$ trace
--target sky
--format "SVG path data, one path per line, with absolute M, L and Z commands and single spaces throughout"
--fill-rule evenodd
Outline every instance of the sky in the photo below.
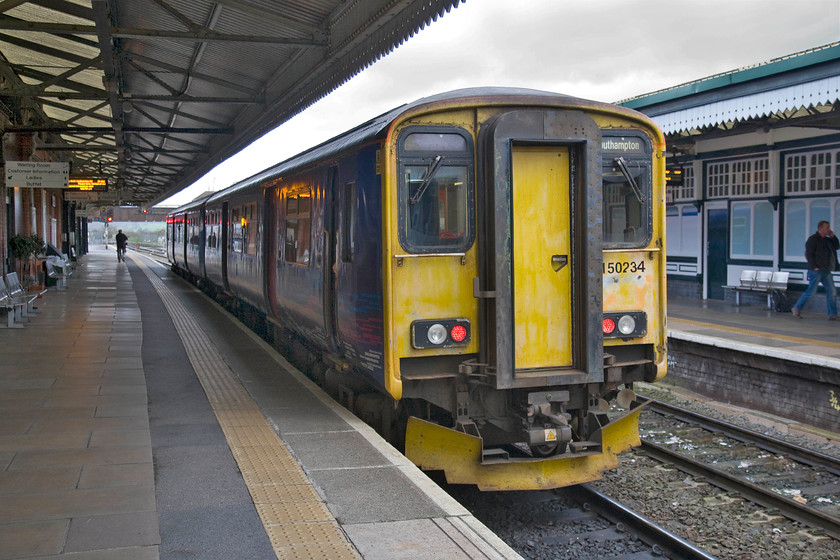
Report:
M 606 102 L 618 101 L 835 42 L 840 40 L 840 0 L 466 0 L 314 105 L 227 160 L 188 188 L 160 204 L 178 207 L 207 191 L 220 190 L 402 104 L 433 94 L 465 87 L 490 86 L 528 87 Z

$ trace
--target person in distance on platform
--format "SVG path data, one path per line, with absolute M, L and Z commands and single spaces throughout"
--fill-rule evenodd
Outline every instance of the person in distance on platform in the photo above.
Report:
M 792 314 L 798 318 L 802 317 L 801 310 L 817 288 L 818 283 L 821 283 L 826 291 L 827 310 L 828 320 L 838 320 L 837 310 L 835 298 L 835 288 L 832 275 L 833 271 L 837 270 L 838 261 L 836 252 L 840 247 L 840 243 L 832 230 L 828 221 L 820 221 L 816 233 L 809 237 L 805 246 L 805 253 L 808 269 L 807 273 L 808 287 L 792 308 Z
M 116 235 L 115 239 L 117 247 L 117 253 L 118 261 L 125 261 L 125 254 L 127 243 L 127 237 L 120 229 Z

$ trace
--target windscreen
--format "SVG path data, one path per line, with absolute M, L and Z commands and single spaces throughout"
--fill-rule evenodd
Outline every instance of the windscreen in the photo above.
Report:
M 400 241 L 404 248 L 412 252 L 425 253 L 463 251 L 472 243 L 473 169 L 473 154 L 471 138 L 461 129 L 429 129 L 417 127 L 409 130 L 401 136 L 399 144 L 400 168 Z
M 651 146 L 647 137 L 639 133 L 620 136 L 603 136 L 602 143 L 603 229 L 603 243 L 606 248 L 639 247 L 647 245 L 651 237 L 651 200 L 652 196 L 651 159 Z

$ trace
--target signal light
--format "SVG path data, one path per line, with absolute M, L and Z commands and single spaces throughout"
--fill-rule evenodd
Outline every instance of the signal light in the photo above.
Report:
M 113 217 L 112 216 L 108 216 L 107 219 L 108 222 L 112 222 L 113 221 Z

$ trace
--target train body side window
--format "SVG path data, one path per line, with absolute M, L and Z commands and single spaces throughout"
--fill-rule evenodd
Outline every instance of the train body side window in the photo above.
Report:
M 244 210 L 245 223 L 243 235 L 245 242 L 245 254 L 255 255 L 257 252 L 257 232 L 258 228 L 257 217 L 257 206 L 256 202 L 245 205 Z
M 356 188 L 355 183 L 350 182 L 345 184 L 343 188 L 342 229 L 341 258 L 343 262 L 352 262 L 355 248 L 354 242 L 356 218 Z
M 454 127 L 411 127 L 402 133 L 398 141 L 398 149 L 400 176 L 399 203 L 400 241 L 405 249 L 416 253 L 459 252 L 466 251 L 472 244 L 474 237 L 474 155 L 472 138 L 465 130 Z
M 207 248 L 217 249 L 218 245 L 218 234 L 219 224 L 218 211 L 209 211 L 207 215 Z
M 308 266 L 310 260 L 311 218 L 311 190 L 287 195 L 286 206 L 285 261 Z
M 242 208 L 240 207 L 233 207 L 231 211 L 230 229 L 231 233 L 230 248 L 232 253 L 242 253 L 244 249 L 243 228 L 242 219 L 243 221 Z

